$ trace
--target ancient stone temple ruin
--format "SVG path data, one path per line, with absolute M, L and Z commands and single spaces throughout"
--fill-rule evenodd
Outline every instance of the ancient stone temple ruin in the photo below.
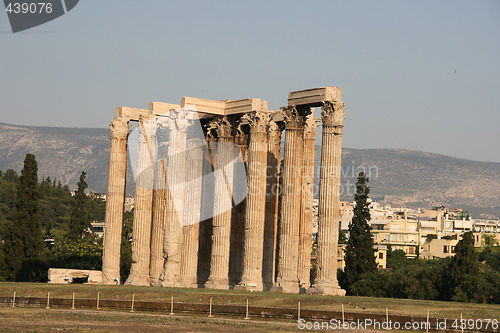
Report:
M 137 163 L 132 166 L 135 172 L 135 206 L 132 237 L 132 264 L 130 274 L 125 284 L 177 287 L 260 290 L 294 293 L 301 292 L 334 295 L 344 295 L 337 282 L 337 247 L 340 205 L 339 199 L 342 131 L 345 112 L 341 89 L 332 86 L 289 93 L 288 104 L 277 111 L 268 110 L 267 102 L 256 98 L 216 101 L 187 97 L 183 97 L 180 105 L 152 101 L 147 109 L 118 107 L 110 127 L 111 139 L 102 272 L 104 284 L 120 284 L 120 251 L 128 153 L 137 154 Z M 309 277 L 311 257 L 312 235 L 315 136 L 320 123 L 322 131 L 317 247 L 317 275 L 314 285 L 310 286 Z M 132 121 L 139 122 L 134 138 L 129 126 Z M 280 150 L 283 133 L 284 137 L 283 163 L 280 168 Z M 321 107 L 321 119 L 314 118 L 314 107 Z

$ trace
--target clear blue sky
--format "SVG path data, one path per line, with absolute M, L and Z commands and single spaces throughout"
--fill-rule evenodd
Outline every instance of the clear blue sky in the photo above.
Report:
M 182 95 L 214 99 L 235 99 L 253 97 L 266 99 L 273 110 L 285 105 L 288 91 L 331 85 L 342 87 L 347 110 L 344 132 L 344 148 L 399 148 L 425 151 L 472 159 L 500 162 L 500 1 L 371 1 L 248 1 L 82 0 L 73 10 L 58 19 L 28 31 L 12 35 L 5 12 L 0 13 L 0 122 L 24 125 L 85 127 L 106 127 L 113 116 L 115 106 L 147 107 L 149 101 L 180 102 Z

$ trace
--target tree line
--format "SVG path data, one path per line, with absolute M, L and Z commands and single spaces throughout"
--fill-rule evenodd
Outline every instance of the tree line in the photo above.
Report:
M 34 155 L 27 154 L 24 161 L 24 166 L 19 176 L 12 168 L 4 172 L 0 171 L 0 280 L 42 282 L 47 281 L 47 272 L 49 267 L 92 269 L 101 269 L 102 243 L 91 231 L 91 221 L 104 221 L 105 211 L 105 201 L 94 197 L 89 197 L 85 192 L 87 185 L 85 181 L 86 173 L 82 171 L 78 184 L 78 188 L 73 195 L 68 186 L 47 177 L 38 182 L 38 166 Z
M 392 251 L 389 245 L 387 259 L 387 270 L 378 270 L 375 258 L 374 242 L 371 233 L 371 229 L 368 223 L 371 219 L 368 198 L 369 190 L 368 179 L 364 173 L 360 173 L 356 185 L 354 216 L 348 230 L 349 236 L 345 253 L 346 266 L 344 271 L 338 270 L 338 278 L 340 286 L 347 291 L 348 295 L 434 300 L 491 303 L 500 304 L 500 247 L 492 242 L 486 242 L 482 248 L 476 250 L 472 232 L 464 233 L 455 248 L 455 255 L 447 258 L 430 260 L 412 259 L 406 259 L 404 251 L 400 250 Z

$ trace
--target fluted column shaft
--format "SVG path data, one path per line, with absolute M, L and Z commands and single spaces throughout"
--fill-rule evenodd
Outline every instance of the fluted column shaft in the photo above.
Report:
M 313 207 L 314 175 L 314 164 L 315 142 L 316 131 L 319 124 L 314 117 L 313 112 L 307 118 L 304 129 L 303 156 L 302 177 L 302 189 L 301 212 L 299 231 L 299 251 L 298 274 L 300 288 L 304 291 L 310 286 L 310 267 L 312 243 L 312 229 Z
M 129 276 L 125 284 L 128 285 L 141 285 L 145 286 L 149 285 L 150 251 L 151 229 L 153 201 L 153 195 L 155 163 L 155 140 L 156 124 L 154 119 L 149 120 L 141 117 L 139 124 L 139 133 L 137 163 L 136 172 L 135 203 L 132 238 L 132 262 Z
M 186 214 L 184 214 L 184 220 L 182 228 L 183 237 L 182 242 L 180 262 L 180 274 L 179 287 L 197 288 L 197 280 L 197 271 L 199 238 L 199 227 L 201 211 L 201 205 L 203 156 L 202 146 L 203 142 L 201 139 L 193 138 L 187 141 L 186 160 L 186 177 L 185 206 Z
M 271 290 L 291 293 L 296 293 L 299 291 L 297 271 L 298 261 L 299 231 L 300 211 L 302 176 L 301 172 L 302 166 L 303 140 L 303 120 L 295 107 L 282 108 L 286 120 L 285 137 L 285 148 L 283 178 L 283 184 L 280 233 L 279 254 L 278 273 L 275 286 Z
M 229 277 L 231 286 L 237 285 L 241 280 L 243 272 L 243 261 L 244 233 L 245 223 L 246 205 L 247 201 L 245 197 L 241 202 L 237 203 L 235 201 L 235 207 L 233 207 L 230 242 Z M 247 170 L 248 162 L 248 134 L 241 128 L 241 122 L 237 129 L 237 133 L 235 136 L 235 145 L 239 147 L 243 163 L 243 167 Z M 237 181 L 235 178 L 235 184 Z M 239 186 L 236 183 L 235 186 Z
M 345 112 L 343 103 L 339 101 L 337 102 L 325 102 L 322 109 L 322 118 L 323 124 L 320 181 L 320 189 L 318 219 L 318 228 L 317 269 L 317 276 L 313 285 L 307 292 L 311 294 L 345 295 L 345 291 L 339 287 L 336 275 L 337 271 L 338 232 L 339 226 L 340 202 L 341 150 L 341 144 L 343 123 Z
M 263 259 L 263 278 L 264 290 L 269 290 L 274 286 L 275 268 L 276 242 L 278 209 L 278 185 L 280 157 L 280 148 L 282 127 L 273 121 L 271 121 L 268 133 L 268 147 L 267 170 L 266 191 L 264 236 L 263 243 L 264 250 Z
M 269 123 L 269 115 L 264 113 L 257 112 L 256 114 L 247 117 L 250 122 L 251 131 L 249 148 L 248 173 L 247 177 L 248 183 L 247 205 L 245 217 L 244 240 L 243 265 L 243 274 L 239 287 L 249 290 L 263 290 L 262 274 L 263 260 L 263 246 L 265 218 L 267 155 L 268 150 L 267 131 L 267 127 Z
M 120 284 L 120 254 L 122 230 L 126 177 L 127 153 L 127 139 L 129 131 L 128 120 L 120 118 L 114 118 L 110 126 L 110 156 L 108 178 L 108 185 L 106 201 L 105 229 L 103 243 L 103 259 L 102 272 L 104 284 Z
M 166 180 L 167 158 L 166 160 L 168 146 L 166 142 L 159 142 L 157 156 L 154 194 L 153 211 L 153 217 L 151 235 L 150 273 L 150 283 L 153 285 L 158 283 L 163 267 L 163 244 L 164 230 L 166 194 L 167 178 Z
M 227 119 L 223 117 L 217 124 L 218 139 L 215 160 L 215 169 L 214 210 L 213 224 L 212 247 L 209 277 L 205 285 L 206 288 L 219 289 L 229 289 L 229 283 L 228 279 L 229 265 L 230 233 L 232 209 L 232 193 L 234 158 L 234 142 L 231 125 Z
M 189 125 L 189 121 L 183 112 L 175 113 L 171 112 L 171 118 L 167 119 L 170 130 L 169 135 L 170 143 L 168 152 L 167 183 L 165 210 L 164 254 L 164 261 L 163 272 L 160 278 L 160 285 L 166 287 L 173 287 L 177 286 L 180 276 L 180 255 L 182 240 L 182 223 L 186 214 L 184 198 L 185 194 L 186 162 L 185 156 L 186 152 L 186 130 Z

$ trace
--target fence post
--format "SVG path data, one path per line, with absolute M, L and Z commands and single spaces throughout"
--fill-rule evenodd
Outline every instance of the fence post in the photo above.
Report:
M 134 306 L 135 298 L 135 294 L 133 294 L 131 307 L 131 311 L 129 312 L 134 312 Z
M 48 292 L 47 300 L 47 304 L 46 309 L 49 309 L 50 307 L 50 292 Z
M 461 312 L 460 317 L 461 320 L 460 321 L 461 332 L 463 333 L 464 332 L 463 317 Z
M 429 310 L 427 310 L 427 314 L 426 327 L 426 333 L 430 332 L 429 331 L 429 325 L 430 327 L 429 320 Z
M 298 320 L 300 320 L 300 301 L 298 301 Z
M 12 303 L 12 307 L 16 307 L 15 306 L 16 292 L 14 291 Z
M 212 312 L 212 298 L 210 298 L 209 314 L 209 317 L 213 317 Z
M 249 319 L 249 314 L 248 303 L 248 299 L 247 297 L 246 304 L 246 315 L 244 319 L 247 319 L 245 320 Z
M 388 311 L 388 307 L 386 307 L 386 322 L 389 323 Z
M 72 295 L 72 305 L 71 309 L 75 309 L 75 292 L 73 292 Z
M 173 296 L 171 296 L 171 308 L 170 315 L 174 315 L 173 308 Z
M 98 292 L 97 297 L 97 301 L 96 308 L 99 309 L 100 309 L 99 305 L 100 297 L 100 292 Z
M 342 323 L 344 327 L 345 319 L 344 308 L 344 304 L 342 304 Z

